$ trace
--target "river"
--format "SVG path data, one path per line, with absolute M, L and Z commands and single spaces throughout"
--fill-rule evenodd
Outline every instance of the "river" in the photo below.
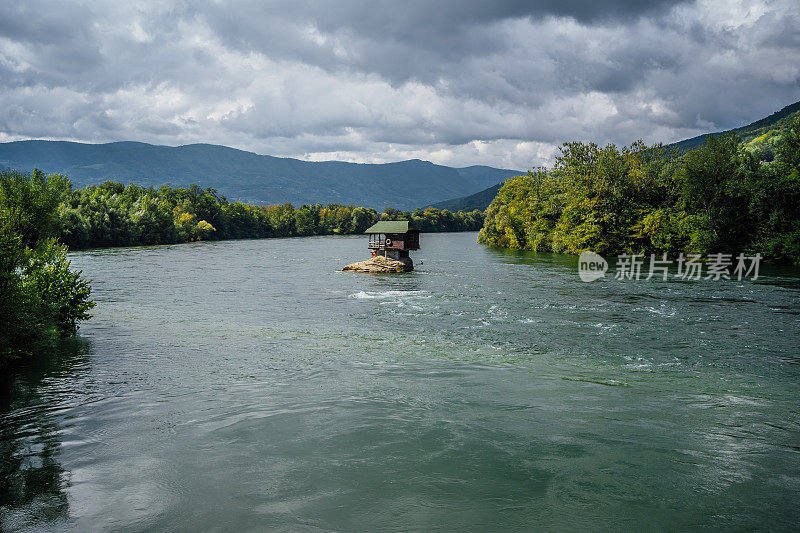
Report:
M 254 240 L 75 252 L 70 260 L 92 280 L 97 306 L 75 342 L 64 343 L 60 354 L 6 379 L 0 410 L 0 530 L 162 530 L 195 531 L 626 529 L 646 530 L 795 528 L 800 521 L 800 283 L 796 269 L 766 269 L 756 281 L 600 280 L 583 284 L 577 274 L 577 257 L 500 250 L 475 244 L 476 233 L 423 234 L 415 273 L 391 276 L 339 272 L 343 265 L 366 257 L 365 236 Z

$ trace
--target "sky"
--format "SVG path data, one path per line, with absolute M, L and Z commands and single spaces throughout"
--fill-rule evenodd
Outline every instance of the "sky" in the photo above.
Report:
M 69 140 L 94 143 L 130 140 L 175 146 L 193 143 L 221 144 L 259 153 L 304 159 L 385 162 L 417 158 L 451 166 L 486 165 L 523 170 L 552 163 L 560 145 L 568 140 L 625 145 L 637 140 L 665 143 L 747 124 L 800 99 L 800 3 L 795 0 L 757 1 L 577 0 L 488 1 L 459 0 L 349 1 L 220 1 L 53 2 L 0 0 L 0 142 L 30 139 Z

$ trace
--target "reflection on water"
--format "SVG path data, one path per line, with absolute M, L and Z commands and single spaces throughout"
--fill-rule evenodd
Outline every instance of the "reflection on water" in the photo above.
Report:
M 2 458 L 0 517 L 2 529 L 176 530 L 585 529 L 765 528 L 790 529 L 800 520 L 796 496 L 800 491 L 800 364 L 800 288 L 793 270 L 766 270 L 758 282 L 579 281 L 575 257 L 501 250 L 475 245 L 475 234 L 424 235 L 415 272 L 395 276 L 346 273 L 337 269 L 367 255 L 363 237 L 333 237 L 227 242 L 76 253 L 71 260 L 91 278 L 98 305 L 80 333 L 87 340 L 9 380 L 0 410 Z
M 53 350 L 14 370 L 6 372 L 0 379 L 0 478 L 0 526 L 9 530 L 27 524 L 57 522 L 68 518 L 69 505 L 65 490 L 70 478 L 58 460 L 61 443 L 60 438 L 59 405 L 68 404 L 70 399 L 70 381 L 88 368 L 90 353 L 90 343 L 79 339 L 69 339 L 60 343 Z

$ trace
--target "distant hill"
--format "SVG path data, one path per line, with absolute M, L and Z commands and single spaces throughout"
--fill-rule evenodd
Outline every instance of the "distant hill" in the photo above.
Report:
M 486 209 L 502 187 L 503 183 L 499 183 L 486 189 L 474 194 L 465 197 L 448 200 L 436 203 L 430 206 L 439 209 L 453 212 L 462 211 L 471 211 L 477 209 L 482 211 Z
M 359 164 L 333 161 L 313 162 L 262 155 L 218 145 L 198 144 L 173 147 L 134 142 L 119 142 L 103 144 L 88 144 L 59 141 L 18 141 L 0 144 L 0 166 L 28 172 L 36 167 L 48 173 L 62 173 L 67 175 L 77 187 L 113 180 L 145 186 L 187 186 L 192 183 L 205 187 L 213 187 L 230 199 L 257 204 L 271 204 L 289 202 L 294 204 L 335 202 L 381 208 L 389 206 L 404 209 L 412 209 L 445 198 L 465 195 L 516 175 L 518 171 L 479 166 L 452 168 L 417 159 L 385 164 Z

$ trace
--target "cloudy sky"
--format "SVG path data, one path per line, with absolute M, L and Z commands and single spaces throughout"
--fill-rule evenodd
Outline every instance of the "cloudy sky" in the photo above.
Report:
M 669 142 L 707 132 L 746 124 L 800 99 L 800 3 L 795 0 L 760 1 L 574 0 L 493 1 L 451 0 L 268 2 L 262 0 L 177 2 L 51 2 L 0 0 L 0 142 L 35 138 L 100 142 L 131 140 L 170 145 L 204 142 L 231 146 L 260 153 L 309 159 L 380 162 L 419 158 L 454 166 L 482 164 L 519 169 L 550 163 L 559 143 L 572 140 L 625 144 L 640 138 L 650 142 Z

